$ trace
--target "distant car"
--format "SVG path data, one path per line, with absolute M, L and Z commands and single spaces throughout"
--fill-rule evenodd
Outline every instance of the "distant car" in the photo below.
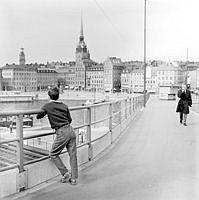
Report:
M 71 88 L 73 91 L 74 87 L 75 86 L 70 86 L 70 90 Z
M 150 94 L 155 94 L 156 92 L 156 91 L 152 89 L 148 91 Z
M 119 92 L 121 92 L 121 89 L 118 89 L 114 88 L 113 91 L 114 93 Z
M 106 87 L 105 92 L 111 92 L 111 88 L 107 88 Z

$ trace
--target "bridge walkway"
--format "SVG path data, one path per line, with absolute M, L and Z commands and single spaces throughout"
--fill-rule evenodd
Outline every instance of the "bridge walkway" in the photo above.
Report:
M 186 127 L 179 123 L 179 115 L 175 113 L 176 101 L 160 101 L 156 97 L 152 97 L 149 102 L 146 108 L 138 114 L 128 129 L 121 137 L 119 141 L 104 156 L 97 160 L 91 165 L 80 172 L 79 182 L 77 186 L 72 186 L 69 184 L 63 184 L 55 181 L 47 186 L 34 190 L 29 190 L 14 197 L 14 199 L 39 200 L 52 200 L 56 199 L 63 200 L 75 200 L 79 199 L 84 200 L 144 200 L 192 200 L 199 199 L 199 155 L 199 115 L 192 111 L 188 118 L 188 126 Z

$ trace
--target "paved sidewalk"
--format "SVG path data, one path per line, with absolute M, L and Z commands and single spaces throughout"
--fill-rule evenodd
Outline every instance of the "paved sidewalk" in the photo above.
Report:
M 195 113 L 191 113 L 188 117 L 188 127 L 185 127 L 179 123 L 179 117 L 175 110 L 177 101 L 160 101 L 153 96 L 146 107 L 135 119 L 132 123 L 130 127 L 113 148 L 105 155 L 94 163 L 89 167 L 80 172 L 80 178 L 78 186 L 72 186 L 55 182 L 43 188 L 36 191 L 27 191 L 18 199 L 33 200 L 67 200 L 129 200 L 194 200 L 199 199 L 199 137 L 199 115 Z

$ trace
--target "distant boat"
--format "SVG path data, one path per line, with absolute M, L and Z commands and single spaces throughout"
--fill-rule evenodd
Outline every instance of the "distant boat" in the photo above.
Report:
M 97 100 L 88 100 L 84 103 L 81 105 L 85 106 L 95 104 L 97 104 L 102 103 L 107 101 L 104 99 L 99 99 Z

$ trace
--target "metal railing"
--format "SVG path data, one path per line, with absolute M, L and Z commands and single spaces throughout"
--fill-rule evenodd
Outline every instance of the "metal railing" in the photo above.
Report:
M 107 102 L 98 104 L 83 106 L 71 107 L 69 111 L 73 112 L 82 110 L 86 111 L 86 117 L 87 119 L 85 123 L 78 125 L 73 128 L 78 131 L 81 128 L 86 128 L 87 140 L 81 144 L 78 145 L 78 148 L 88 145 L 88 160 L 92 160 L 92 143 L 103 137 L 110 132 L 111 136 L 111 144 L 113 141 L 112 133 L 114 128 L 126 121 L 138 110 L 143 107 L 144 100 L 142 95 L 134 97 L 128 97 L 127 99 L 119 100 L 112 102 Z M 25 170 L 24 166 L 50 158 L 47 154 L 40 157 L 25 161 L 24 162 L 24 157 L 29 155 L 24 155 L 25 151 L 24 145 L 24 141 L 37 138 L 54 135 L 56 132 L 52 131 L 35 135 L 28 136 L 24 136 L 23 119 L 23 115 L 35 115 L 42 112 L 40 110 L 31 110 L 27 111 L 22 111 L 4 112 L 0 112 L 0 117 L 5 116 L 16 116 L 16 138 L 8 139 L 0 141 L 0 145 L 9 145 L 15 143 L 16 151 L 16 163 L 0 168 L 0 172 L 16 168 L 18 168 L 19 174 Z M 108 120 L 107 125 L 108 130 L 102 135 L 97 138 L 92 139 L 92 126 L 103 123 Z M 108 115 L 101 119 L 97 119 L 93 120 L 92 110 L 98 108 L 108 106 Z M 147 101 L 149 97 L 147 94 Z M 30 145 L 28 142 L 25 144 Z M 66 150 L 62 152 L 63 154 Z

